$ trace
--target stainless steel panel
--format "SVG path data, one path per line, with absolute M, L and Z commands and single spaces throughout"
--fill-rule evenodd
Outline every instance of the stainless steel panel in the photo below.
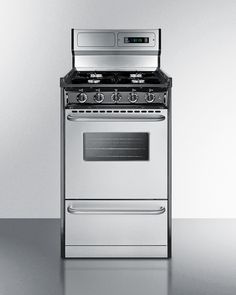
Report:
M 83 246 L 88 245 L 106 246 L 131 245 L 152 245 L 167 246 L 167 201 L 148 200 L 144 201 L 143 200 L 135 201 L 102 200 L 96 201 L 92 200 L 88 201 L 86 200 L 74 201 L 68 200 L 65 202 L 66 210 L 66 218 L 65 222 L 66 228 L 66 245 L 71 246 L 79 245 Z M 74 212 L 69 209 L 74 208 Z M 76 210 L 77 214 L 73 214 Z
M 99 32 L 88 32 L 90 33 L 83 32 L 79 32 L 77 35 L 77 46 L 80 47 L 111 47 L 115 46 L 116 39 L 115 38 L 115 34 L 112 32 L 103 32 L 105 33 Z
M 146 120 L 139 120 L 137 115 L 136 120 L 113 121 L 108 119 L 107 122 L 99 119 L 95 120 L 74 121 L 68 120 L 68 116 L 74 116 L 71 110 L 66 110 L 65 129 L 65 178 L 66 182 L 65 187 L 66 198 L 83 199 L 113 199 L 167 199 L 167 132 L 168 110 L 162 110 L 155 116 L 164 116 L 166 119 L 162 121 L 151 120 L 152 114 L 146 114 Z M 90 132 L 96 133 L 103 132 L 140 132 L 149 133 L 149 161 L 111 161 L 107 162 L 99 161 L 84 161 L 83 152 L 83 133 Z M 87 114 L 80 114 L 82 119 Z M 78 119 L 77 113 L 75 118 Z M 147 118 L 150 115 L 150 120 Z
M 91 51 L 104 52 L 115 51 L 119 51 L 122 55 L 122 52 L 131 51 L 129 52 L 136 51 L 142 54 L 147 54 L 150 52 L 154 52 L 158 53 L 159 49 L 159 36 L 160 32 L 158 29 L 140 30 L 87 30 L 83 30 L 73 29 L 72 34 L 72 50 L 76 55 L 83 54 L 86 49 L 88 56 Z M 122 47 L 121 38 L 125 36 L 134 37 L 139 36 L 143 36 L 152 38 L 149 44 L 150 46 L 139 47 L 135 44 L 129 47 Z M 115 40 L 113 44 L 113 36 Z
M 155 71 L 158 66 L 158 59 L 157 55 L 144 55 L 146 56 L 138 55 L 130 55 L 126 54 L 120 55 L 116 55 L 78 55 L 74 56 L 74 64 L 77 70 L 84 71 L 109 71 L 113 70 L 120 71 Z
M 65 246 L 65 257 L 68 258 L 124 258 L 167 258 L 167 246 L 85 246 Z
M 160 34 L 160 30 L 155 29 L 153 30 L 98 30 L 82 30 L 72 29 L 72 42 L 73 64 L 74 67 L 81 71 L 98 71 L 117 70 L 115 71 L 124 70 L 141 70 L 154 71 L 158 66 L 158 57 L 160 54 L 160 46 L 159 42 Z M 138 36 L 144 36 L 150 38 L 150 43 L 144 44 L 126 44 L 123 42 L 125 36 L 133 37 Z

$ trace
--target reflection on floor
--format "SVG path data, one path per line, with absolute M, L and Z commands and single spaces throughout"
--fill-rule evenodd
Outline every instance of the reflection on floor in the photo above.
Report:
M 66 261 L 65 266 L 65 294 L 77 294 L 76 291 L 81 294 L 94 294 L 99 295 L 110 294 L 114 295 L 127 294 L 151 294 L 168 294 L 168 261 L 142 260 L 111 260 L 113 261 L 105 260 L 100 261 L 98 260 L 88 260 L 82 261 L 78 264 L 78 261 Z
M 114 295 L 118 294 L 153 295 L 180 295 L 202 294 L 215 295 L 236 294 L 236 282 L 235 278 L 236 268 L 236 238 L 235 234 L 236 220 L 173 220 L 173 256 L 171 260 L 153 259 L 92 259 L 60 260 L 60 220 L 21 220 L 13 219 L 11 220 L 0 220 L 0 294 L 35 295 L 41 294 L 54 295 L 73 295 L 77 294 L 84 295 Z

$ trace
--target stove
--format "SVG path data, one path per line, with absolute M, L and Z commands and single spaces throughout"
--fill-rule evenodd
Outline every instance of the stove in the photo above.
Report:
M 166 75 L 160 66 L 161 46 L 161 30 L 80 30 L 72 29 L 72 70 L 60 80 L 61 92 L 61 254 L 62 258 L 99 257 L 151 257 L 166 258 L 171 257 L 171 97 L 172 79 Z

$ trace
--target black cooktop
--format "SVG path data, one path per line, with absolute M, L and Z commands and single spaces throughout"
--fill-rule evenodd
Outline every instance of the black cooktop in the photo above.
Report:
M 73 69 L 62 79 L 64 83 L 62 84 L 73 86 L 84 84 L 88 86 L 108 85 L 110 84 L 114 85 L 128 85 L 126 84 L 137 86 L 147 85 L 154 84 L 156 85 L 163 84 L 170 82 L 168 77 L 159 69 L 155 71 L 149 72 L 84 72 Z

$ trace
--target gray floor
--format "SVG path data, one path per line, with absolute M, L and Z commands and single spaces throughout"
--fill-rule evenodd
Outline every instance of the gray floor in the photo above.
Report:
M 64 261 L 60 259 L 59 220 L 19 220 L 15 219 L 9 220 L 2 220 L 0 222 L 0 294 L 35 295 L 58 295 L 62 294 L 67 295 L 77 294 L 84 295 L 114 295 L 119 294 L 126 295 L 139 294 L 152 295 L 173 294 L 177 295 L 194 294 L 221 295 L 236 294 L 236 220 L 173 220 L 173 257 L 169 260 L 142 259 L 138 260 L 127 259 L 117 260 L 102 259 L 70 260 Z

